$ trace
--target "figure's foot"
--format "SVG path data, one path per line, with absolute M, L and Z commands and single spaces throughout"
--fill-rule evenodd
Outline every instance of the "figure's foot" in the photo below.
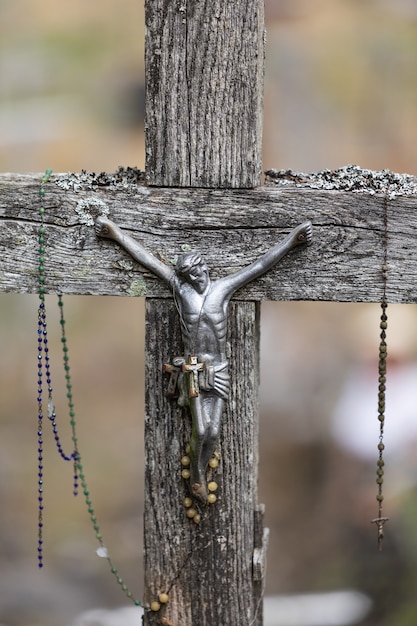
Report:
M 310 221 L 306 221 L 293 230 L 294 236 L 294 245 L 298 245 L 305 244 L 310 245 L 312 241 L 312 225 Z
M 103 216 L 99 216 L 95 221 L 95 232 L 98 237 L 103 237 L 113 239 L 117 237 L 118 228 L 114 222 Z
M 207 501 L 208 492 L 205 484 L 193 483 L 191 485 L 191 490 L 192 496 L 198 500 L 199 501 L 205 504 Z

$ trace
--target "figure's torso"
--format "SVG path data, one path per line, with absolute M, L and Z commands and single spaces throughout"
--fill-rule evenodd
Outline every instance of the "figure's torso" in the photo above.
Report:
M 219 364 L 226 360 L 225 352 L 226 346 L 227 320 L 227 311 L 228 303 L 216 287 L 216 283 L 211 283 L 206 293 L 198 294 L 191 285 L 183 282 L 176 290 L 176 298 L 182 321 L 182 333 L 185 353 L 197 355 L 201 361 L 213 364 Z

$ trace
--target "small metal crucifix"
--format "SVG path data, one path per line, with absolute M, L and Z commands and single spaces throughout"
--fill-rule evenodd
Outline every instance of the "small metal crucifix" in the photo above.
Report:
M 172 364 L 164 364 L 165 371 L 171 374 L 168 391 L 173 396 L 177 386 L 179 392 L 178 403 L 182 406 L 188 406 L 192 417 L 192 432 L 190 444 L 190 492 L 199 502 L 206 503 L 208 495 L 206 469 L 217 444 L 222 416 L 229 393 L 230 384 L 226 351 L 227 317 L 230 299 L 237 290 L 266 272 L 294 247 L 312 242 L 312 225 L 308 220 L 291 231 L 284 240 L 273 247 L 251 264 L 236 272 L 214 281 L 210 279 L 208 267 L 199 252 L 180 255 L 174 267 L 162 262 L 149 252 L 139 243 L 121 230 L 115 223 L 102 216 L 95 221 L 96 236 L 112 239 L 122 247 L 137 261 L 167 283 L 172 291 L 181 324 L 183 355 L 174 359 Z

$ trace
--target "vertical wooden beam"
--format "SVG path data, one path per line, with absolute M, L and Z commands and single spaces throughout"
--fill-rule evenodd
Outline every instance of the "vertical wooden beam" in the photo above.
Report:
M 148 298 L 146 314 L 145 533 L 145 602 L 149 605 L 162 593 L 168 593 L 171 601 L 156 612 L 146 611 L 144 619 L 145 626 L 160 626 L 165 618 L 175 626 L 261 626 L 263 578 L 262 557 L 262 512 L 257 505 L 259 326 L 258 305 L 249 302 L 231 303 L 228 324 L 229 358 L 232 387 L 220 434 L 221 463 L 216 479 L 220 486 L 218 501 L 202 510 L 202 522 L 197 525 L 186 517 L 182 502 L 186 492 L 181 475 L 180 459 L 190 438 L 190 416 L 164 396 L 163 363 L 182 353 L 178 317 L 173 302 Z M 264 25 L 263 0 L 147 0 L 145 4 L 146 34 L 145 52 L 146 78 L 146 174 L 150 185 L 228 188 L 252 188 L 260 183 L 264 62 Z
M 253 561 L 257 533 L 261 519 L 257 503 L 259 350 L 259 305 L 251 302 L 230 304 L 228 349 L 230 353 L 231 392 L 221 431 L 219 447 L 221 460 L 215 476 L 219 486 L 217 503 L 204 507 L 201 524 L 197 525 L 187 518 L 182 502 L 187 492 L 181 473 L 180 460 L 190 436 L 190 415 L 164 394 L 168 381 L 162 373 L 162 364 L 181 352 L 177 313 L 172 301 L 153 299 L 146 300 L 146 405 L 145 438 L 146 470 L 145 502 L 145 600 L 149 605 L 162 592 L 169 593 L 170 602 L 157 613 L 145 613 L 145 624 L 151 626 L 163 624 L 163 616 L 176 626 L 211 626 L 219 624 L 230 626 L 260 626 L 262 622 L 262 582 L 261 567 L 254 572 Z
M 263 0 L 147 0 L 145 4 L 146 36 L 145 42 L 146 80 L 146 168 L 149 184 L 161 186 L 227 187 L 253 187 L 259 185 L 262 168 L 261 155 L 264 64 L 264 19 Z

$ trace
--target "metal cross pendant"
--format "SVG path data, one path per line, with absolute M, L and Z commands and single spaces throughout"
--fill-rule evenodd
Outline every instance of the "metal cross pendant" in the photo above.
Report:
M 375 523 L 377 525 L 378 537 L 378 551 L 382 551 L 382 544 L 384 536 L 384 524 L 390 519 L 387 517 L 379 517 L 372 520 L 371 519 L 371 523 Z
M 189 398 L 193 398 L 198 397 L 199 393 L 199 388 L 198 373 L 204 370 L 205 366 L 205 363 L 199 362 L 197 356 L 189 355 L 187 363 L 184 363 L 182 367 L 183 372 L 188 373 L 188 390 Z

